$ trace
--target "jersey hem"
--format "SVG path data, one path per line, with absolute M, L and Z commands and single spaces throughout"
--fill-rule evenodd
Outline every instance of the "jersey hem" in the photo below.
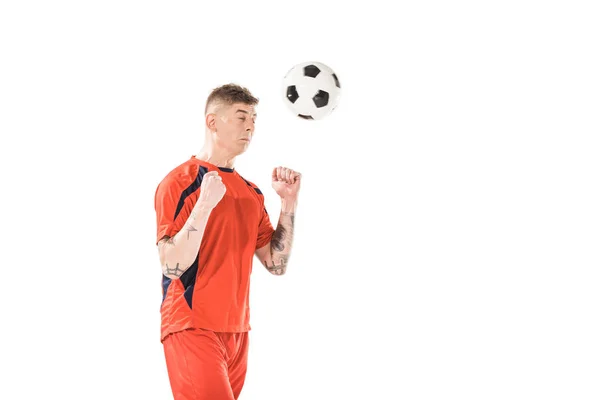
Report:
M 209 330 L 214 332 L 225 333 L 242 333 L 251 331 L 252 327 L 248 324 L 241 327 L 238 325 L 232 325 L 224 327 L 218 328 L 213 327 L 209 325 L 202 324 L 194 325 L 190 324 L 186 324 L 180 328 L 178 328 L 164 332 L 161 335 L 160 341 L 161 343 L 170 335 L 179 332 L 191 329 L 204 329 Z

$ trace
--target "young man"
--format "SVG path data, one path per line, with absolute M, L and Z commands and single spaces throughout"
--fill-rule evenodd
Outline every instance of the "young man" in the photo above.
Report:
M 157 242 L 163 275 L 163 299 L 161 305 L 161 335 L 169 378 L 175 400 L 193 399 L 228 400 L 238 399 L 246 376 L 249 322 L 249 279 L 254 255 L 258 258 L 271 274 L 280 275 L 285 273 L 290 253 L 294 228 L 294 217 L 300 185 L 300 174 L 288 168 L 276 167 L 272 173 L 272 187 L 281 199 L 281 211 L 276 230 L 272 226 L 264 204 L 264 195 L 255 184 L 243 178 L 234 168 L 235 158 L 246 151 L 254 135 L 257 99 L 245 88 L 231 83 L 213 90 L 207 99 L 205 113 L 205 142 L 200 152 L 172 170 L 159 184 L 155 196 L 157 223 Z

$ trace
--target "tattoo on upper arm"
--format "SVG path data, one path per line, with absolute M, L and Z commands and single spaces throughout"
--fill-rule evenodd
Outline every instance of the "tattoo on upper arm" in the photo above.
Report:
M 167 263 L 165 266 L 165 275 L 173 275 L 179 277 L 185 272 L 179 268 L 179 264 L 178 262 L 174 268 L 169 267 L 169 266 Z

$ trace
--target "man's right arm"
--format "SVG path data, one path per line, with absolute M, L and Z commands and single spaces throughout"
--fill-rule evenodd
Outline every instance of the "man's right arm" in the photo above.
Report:
M 212 211 L 224 196 L 226 189 L 220 177 L 216 171 L 212 171 L 205 174 L 201 184 L 200 193 L 199 197 L 182 229 L 178 231 L 173 237 L 164 236 L 158 243 L 158 248 L 160 261 L 162 268 L 163 275 L 171 279 L 179 279 L 182 275 L 192 264 L 198 255 L 208 220 Z
M 160 261 L 162 268 L 163 275 L 171 279 L 179 279 L 184 272 L 190 267 L 197 257 L 207 223 L 213 207 L 204 207 L 199 201 L 192 211 L 183 228 L 176 234 L 172 237 L 166 236 L 158 242 L 158 248 Z

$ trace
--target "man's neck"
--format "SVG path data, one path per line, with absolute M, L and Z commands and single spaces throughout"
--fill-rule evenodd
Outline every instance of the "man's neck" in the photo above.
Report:
M 235 162 L 235 156 L 231 156 L 224 154 L 220 154 L 216 151 L 210 151 L 203 149 L 196 154 L 196 158 L 202 161 L 204 161 L 219 167 L 229 168 L 233 169 Z

